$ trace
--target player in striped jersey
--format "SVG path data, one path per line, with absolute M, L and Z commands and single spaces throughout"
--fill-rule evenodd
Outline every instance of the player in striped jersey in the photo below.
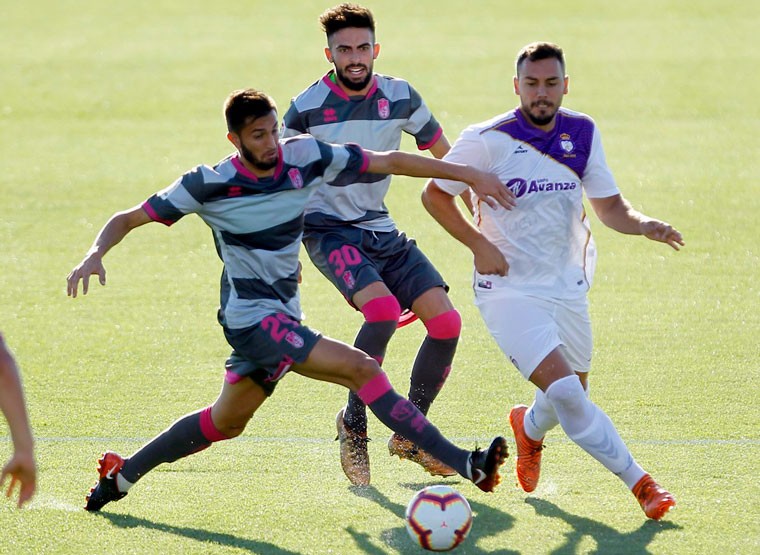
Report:
M 446 380 L 450 371 L 461 329 L 461 318 L 449 299 L 444 279 L 414 242 L 397 228 L 384 203 L 390 184 L 390 176 L 367 173 L 348 186 L 324 186 L 312 197 L 306 209 L 304 244 L 311 260 L 356 310 L 361 311 L 365 319 L 353 344 L 383 364 L 387 346 L 401 319 L 407 323 L 410 315 L 418 315 L 427 331 L 412 368 L 408 397 L 425 415 Z M 413 135 L 419 150 L 427 149 L 439 159 L 449 150 L 449 144 L 441 127 L 419 94 L 406 80 L 373 73 L 373 63 L 381 48 L 375 40 L 375 23 L 371 10 L 355 4 L 342 4 L 325 11 L 319 18 L 327 37 L 326 58 L 335 67 L 294 99 L 283 120 L 283 136 L 307 132 L 322 140 L 339 143 L 353 142 L 374 150 L 397 150 L 404 132 Z M 336 419 L 342 466 L 352 484 L 365 485 L 370 483 L 366 407 L 355 393 L 349 393 L 347 405 L 338 412 Z M 390 454 L 415 461 L 433 475 L 452 476 L 454 471 L 402 436 L 394 433 L 388 444 Z
M 536 43 L 526 46 L 517 57 L 514 87 L 520 98 L 520 107 L 463 131 L 446 158 L 497 173 L 516 194 L 518 207 L 509 212 L 475 203 L 474 225 L 470 224 L 454 203 L 454 196 L 464 192 L 467 186 L 439 178 L 428 184 L 422 197 L 428 210 L 445 229 L 472 250 L 475 264 L 474 287 L 477 305 L 494 339 L 524 377 L 538 387 L 532 406 L 518 405 L 511 410 L 510 419 L 517 445 L 516 479 L 525 491 L 533 491 L 538 483 L 544 435 L 559 423 L 567 436 L 620 478 L 632 490 L 648 517 L 659 520 L 675 503 L 673 496 L 659 486 L 635 461 L 607 415 L 588 398 L 588 375 L 592 353 L 591 327 L 586 296 L 592 281 L 596 254 L 583 204 L 583 192 L 602 223 L 619 232 L 637 235 L 668 244 L 677 251 L 684 243 L 681 234 L 668 224 L 636 212 L 621 195 L 605 160 L 599 133 L 591 117 L 560 107 L 568 86 L 563 50 L 552 43 Z
M 237 151 L 213 167 L 199 165 L 137 207 L 112 215 L 82 261 L 67 277 L 68 295 L 76 297 L 80 281 L 86 295 L 90 275 L 97 275 L 106 284 L 102 257 L 132 230 L 153 221 L 171 225 L 185 215 L 196 213 L 213 231 L 219 255 L 224 263 L 219 320 L 233 351 L 226 364 L 226 375 L 219 397 L 211 406 L 183 417 L 127 459 L 108 450 L 99 461 L 99 481 L 87 497 L 86 510 L 97 511 L 110 501 L 121 499 L 135 482 L 161 463 L 172 462 L 240 434 L 257 409 L 272 392 L 278 380 L 291 370 L 314 379 L 342 385 L 357 393 L 385 425 L 419 443 L 487 492 L 499 483 L 498 468 L 507 456 L 505 438 L 495 438 L 488 451 L 465 451 L 448 442 L 415 406 L 395 392 L 376 361 L 357 349 L 328 338 L 302 325 L 298 285 L 298 255 L 303 227 L 303 209 L 310 196 L 319 186 L 352 183 L 363 173 L 370 172 L 463 179 L 498 196 L 503 186 L 494 175 L 460 165 L 398 152 L 373 152 L 354 145 L 329 144 L 304 135 L 280 141 L 276 106 L 269 96 L 251 89 L 233 92 L 224 104 L 230 139 Z M 501 201 L 509 207 L 511 198 L 502 194 Z

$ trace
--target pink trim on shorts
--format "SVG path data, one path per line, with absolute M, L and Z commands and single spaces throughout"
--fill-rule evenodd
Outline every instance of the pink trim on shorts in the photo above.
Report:
M 204 437 L 211 442 L 214 442 L 229 439 L 229 437 L 221 433 L 215 426 L 211 417 L 211 405 L 201 412 L 200 417 L 200 425 L 201 431 Z
M 461 331 L 462 321 L 461 316 L 455 308 L 449 311 L 430 319 L 424 323 L 430 337 L 436 339 L 451 339 L 459 337 Z
M 233 385 L 239 382 L 244 379 L 244 376 L 241 376 L 238 374 L 229 370 L 226 370 L 225 374 L 225 378 L 224 378 L 226 382 Z
M 264 380 L 266 382 L 275 382 L 282 378 L 290 369 L 292 365 L 296 361 L 287 355 L 284 355 L 283 358 L 279 364 L 277 370 L 269 377 Z
M 400 304 L 394 295 L 387 295 L 389 296 L 379 297 L 373 299 L 364 304 L 361 310 L 365 318 L 366 322 L 371 323 L 382 321 L 398 321 L 401 311 Z
M 370 405 L 382 396 L 393 389 L 385 373 L 381 372 L 365 384 L 357 391 L 357 395 L 366 405 Z

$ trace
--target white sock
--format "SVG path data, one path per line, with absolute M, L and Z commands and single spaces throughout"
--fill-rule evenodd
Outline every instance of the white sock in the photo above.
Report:
M 588 399 L 577 376 L 568 376 L 553 383 L 547 388 L 546 397 L 553 405 L 561 426 L 569 438 L 591 455 L 612 472 L 623 480 L 630 489 L 646 472 L 637 464 L 607 415 Z
M 546 433 L 553 428 L 559 423 L 555 410 L 550 401 L 546 397 L 545 393 L 539 389 L 536 389 L 534 400 L 532 404 L 524 414 L 524 429 L 526 434 L 529 438 L 537 441 L 543 439 Z
M 542 390 L 536 389 L 534 401 L 525 413 L 524 418 L 524 429 L 527 436 L 536 441 L 542 440 L 548 431 L 556 427 L 559 421 L 553 406 Z M 587 398 L 589 398 L 589 389 L 590 385 L 587 381 L 585 392 Z

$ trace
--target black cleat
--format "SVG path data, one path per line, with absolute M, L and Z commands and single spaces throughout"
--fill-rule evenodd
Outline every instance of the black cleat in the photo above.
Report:
M 504 464 L 508 456 L 507 442 L 504 437 L 499 436 L 493 440 L 488 450 L 484 451 L 477 449 L 470 454 L 470 472 L 472 482 L 485 492 L 492 492 L 497 485 L 501 482 L 501 477 L 499 473 L 499 467 Z
M 99 481 L 90 491 L 86 497 L 85 511 L 98 511 L 109 502 L 121 499 L 128 493 L 119 491 L 116 482 L 116 476 L 120 471 L 124 464 L 124 459 L 116 453 L 111 451 L 106 451 L 98 461 L 98 465 Z

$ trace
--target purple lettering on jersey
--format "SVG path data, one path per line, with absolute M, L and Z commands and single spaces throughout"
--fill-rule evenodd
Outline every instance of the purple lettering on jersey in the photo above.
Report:
M 324 123 L 334 123 L 338 121 L 336 110 L 333 108 L 326 108 L 323 112 L 323 119 Z

